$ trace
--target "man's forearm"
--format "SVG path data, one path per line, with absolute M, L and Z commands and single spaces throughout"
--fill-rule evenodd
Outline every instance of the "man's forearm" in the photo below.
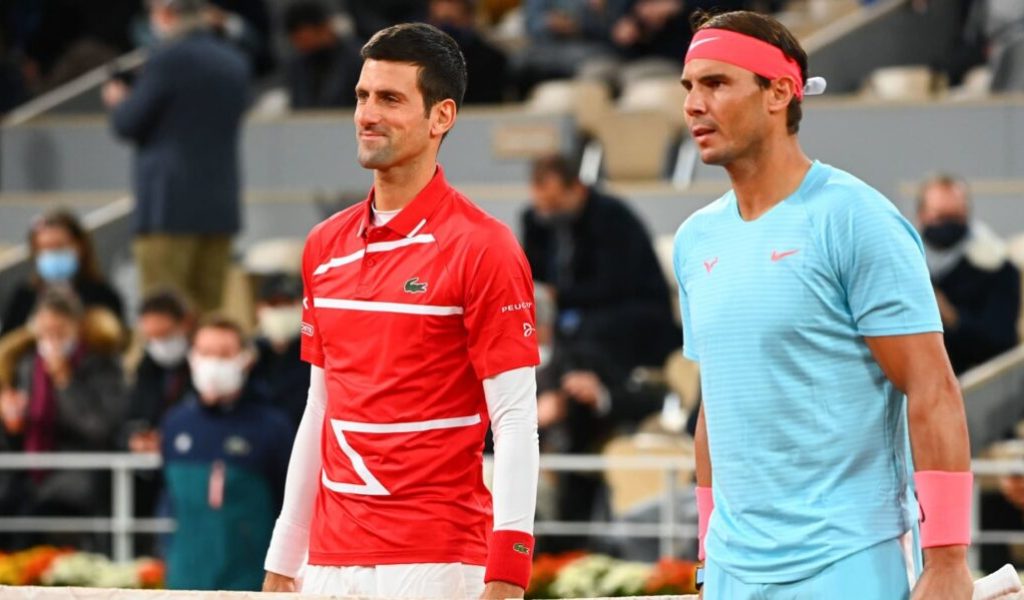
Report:
M 961 472 L 970 470 L 970 448 L 965 414 L 959 385 L 951 372 L 947 375 L 934 378 L 917 388 L 912 387 L 907 390 L 908 413 L 908 425 L 916 471 L 948 471 Z
M 695 453 L 695 470 L 697 486 L 710 488 L 712 485 L 712 468 L 709 450 L 703 407 L 701 406 L 699 411 L 696 429 L 694 437 Z

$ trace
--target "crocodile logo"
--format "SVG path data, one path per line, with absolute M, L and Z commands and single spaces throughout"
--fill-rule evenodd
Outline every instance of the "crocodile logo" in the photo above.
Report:
M 425 293 L 429 284 L 425 282 L 420 283 L 417 276 L 406 281 L 404 285 L 404 292 L 411 294 Z

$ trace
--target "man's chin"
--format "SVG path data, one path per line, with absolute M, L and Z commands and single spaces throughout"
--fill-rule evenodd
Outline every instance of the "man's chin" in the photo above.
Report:
M 376 153 L 368 154 L 359 153 L 357 159 L 359 163 L 363 168 L 376 170 L 385 169 L 391 166 L 392 162 L 389 158 Z

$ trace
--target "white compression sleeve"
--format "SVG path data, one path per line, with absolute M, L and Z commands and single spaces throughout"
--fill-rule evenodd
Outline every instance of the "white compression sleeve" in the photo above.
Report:
M 281 513 L 276 523 L 265 561 L 265 569 L 270 572 L 294 578 L 304 562 L 308 549 L 311 519 L 322 471 L 321 439 L 327 399 L 324 370 L 312 365 L 307 404 L 298 429 L 290 458 Z
M 493 507 L 495 531 L 510 530 L 533 533 L 539 463 L 539 446 L 537 428 L 537 404 L 535 368 L 527 367 L 505 372 L 482 381 L 494 439 Z

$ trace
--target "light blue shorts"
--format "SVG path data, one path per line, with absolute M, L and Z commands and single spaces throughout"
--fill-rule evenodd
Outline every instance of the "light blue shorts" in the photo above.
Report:
M 912 586 L 919 572 L 919 562 L 914 555 L 912 539 L 910 535 L 880 543 L 833 563 L 820 572 L 803 580 L 779 584 L 746 584 L 716 566 L 710 556 L 706 562 L 704 600 L 908 600 Z

